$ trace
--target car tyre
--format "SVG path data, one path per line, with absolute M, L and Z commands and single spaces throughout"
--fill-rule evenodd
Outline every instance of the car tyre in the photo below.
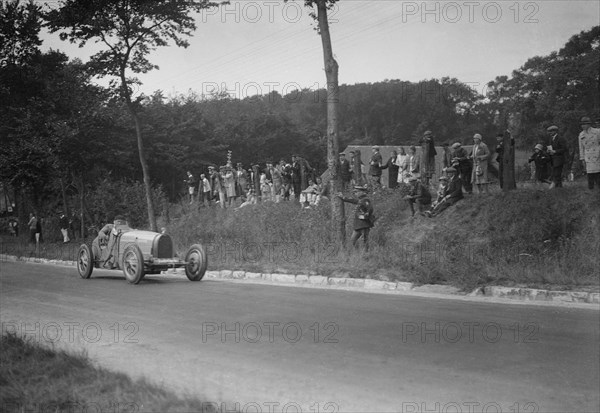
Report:
M 129 245 L 125 250 L 123 254 L 122 265 L 122 270 L 127 281 L 132 284 L 137 284 L 143 279 L 144 275 L 144 266 L 143 255 L 138 245 Z
M 186 264 L 185 269 L 186 275 L 190 281 L 200 281 L 203 277 L 207 269 L 208 262 L 208 258 L 205 249 L 201 244 L 195 244 L 190 247 L 185 256 L 185 260 Z
M 80 276 L 84 279 L 89 279 L 93 271 L 94 263 L 94 258 L 91 247 L 86 244 L 82 244 L 79 249 L 77 255 L 77 268 Z

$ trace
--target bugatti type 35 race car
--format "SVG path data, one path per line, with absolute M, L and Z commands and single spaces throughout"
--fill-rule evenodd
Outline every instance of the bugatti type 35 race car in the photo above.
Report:
M 146 274 L 157 274 L 169 269 L 184 267 L 186 275 L 190 281 L 200 281 L 206 272 L 208 261 L 205 249 L 201 244 L 195 244 L 190 247 L 182 259 L 175 255 L 172 238 L 167 234 L 141 230 L 131 229 L 125 221 L 115 222 L 107 236 L 98 235 L 90 245 L 84 244 L 80 246 L 77 256 L 77 268 L 80 276 L 85 279 L 90 278 L 94 268 L 101 268 L 122 270 L 127 282 L 134 284 L 138 284 Z

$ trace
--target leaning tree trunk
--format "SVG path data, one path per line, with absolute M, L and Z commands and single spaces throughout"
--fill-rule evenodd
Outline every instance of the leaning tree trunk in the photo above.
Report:
M 327 154 L 328 166 L 331 176 L 331 183 L 332 194 L 341 192 L 342 186 L 340 171 L 338 133 L 338 109 L 339 97 L 338 74 L 339 66 L 333 55 L 327 12 L 326 0 L 317 0 L 317 4 L 319 31 L 322 41 L 323 53 L 327 85 Z M 336 236 L 339 245 L 344 245 L 346 236 L 345 229 L 345 213 L 343 201 L 336 196 L 331 196 L 332 200 L 331 204 L 332 212 L 333 231 Z

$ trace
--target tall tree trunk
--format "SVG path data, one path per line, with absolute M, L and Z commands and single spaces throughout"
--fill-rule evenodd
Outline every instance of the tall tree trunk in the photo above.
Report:
M 61 190 L 61 194 L 64 207 L 63 209 L 64 213 L 66 216 L 70 216 L 70 209 L 67 201 L 66 192 L 64 181 L 62 175 L 59 179 Z
M 134 121 L 136 133 L 139 158 L 142 169 L 147 205 L 148 219 L 151 231 L 157 231 L 157 225 L 153 202 L 152 195 L 152 190 L 149 170 L 146 159 L 140 123 L 138 114 L 129 98 L 127 98 L 126 101 L 127 106 Z
M 327 12 L 327 7 L 326 0 L 317 0 L 317 4 L 319 31 L 322 42 L 324 62 L 327 84 L 327 154 L 328 166 L 331 176 L 331 189 L 334 194 L 342 191 L 342 185 L 340 172 L 339 153 L 338 130 L 338 110 L 339 96 L 338 73 L 339 66 L 333 55 Z M 345 230 L 345 213 L 343 201 L 336 196 L 331 196 L 332 200 L 331 204 L 332 212 L 333 230 L 339 245 L 343 245 L 346 237 Z

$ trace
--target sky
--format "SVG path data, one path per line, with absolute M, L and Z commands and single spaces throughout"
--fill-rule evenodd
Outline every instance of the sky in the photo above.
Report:
M 558 50 L 574 35 L 600 24 L 600 0 L 488 1 L 452 1 L 340 0 L 329 13 L 333 50 L 339 65 L 339 84 L 371 83 L 392 79 L 417 82 L 424 79 L 452 77 L 468 84 L 480 93 L 485 94 L 486 84 L 497 76 L 510 74 L 533 56 L 542 56 Z M 237 99 L 276 91 L 285 94 L 301 88 L 317 89 L 326 87 L 321 40 L 315 29 L 316 24 L 309 15 L 311 10 L 303 6 L 303 0 L 284 2 L 280 0 L 231 0 L 231 4 L 196 15 L 197 29 L 189 40 L 189 48 L 179 48 L 174 45 L 154 50 L 149 59 L 161 69 L 137 76 L 143 82 L 138 92 L 148 95 L 159 89 L 168 97 L 191 93 L 207 96 L 224 90 Z M 99 47 L 91 42 L 83 48 L 59 40 L 58 35 L 42 33 L 43 49 L 59 49 L 72 58 L 86 59 Z

